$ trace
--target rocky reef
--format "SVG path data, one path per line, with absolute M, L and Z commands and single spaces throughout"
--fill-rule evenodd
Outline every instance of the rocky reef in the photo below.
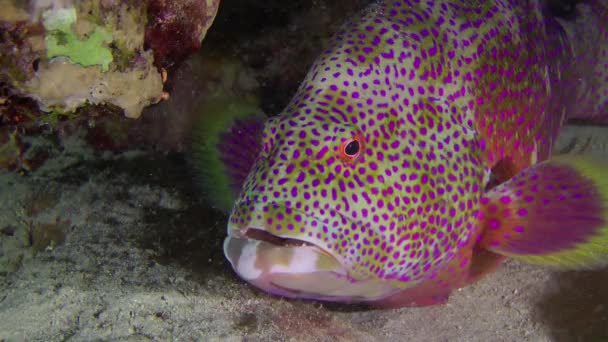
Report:
M 141 1 L 110 1 L 33 0 L 29 1 L 1 0 L 0 15 L 0 167 L 30 170 L 39 164 L 32 159 L 45 159 L 40 155 L 27 157 L 25 140 L 31 135 L 39 134 L 43 125 L 55 129 L 61 122 L 78 120 L 82 125 L 93 126 L 104 117 L 111 116 L 115 127 L 122 121 L 115 117 L 140 118 L 143 108 L 169 98 L 164 86 L 169 76 L 187 57 L 200 48 L 201 43 L 214 19 L 219 5 L 219 0 Z

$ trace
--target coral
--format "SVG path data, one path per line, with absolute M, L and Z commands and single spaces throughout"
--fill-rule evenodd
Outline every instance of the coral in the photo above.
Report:
M 106 104 L 122 109 L 128 118 L 138 118 L 143 108 L 168 98 L 162 87 L 167 73 L 163 68 L 178 65 L 181 61 L 198 48 L 215 16 L 220 0 L 188 0 L 172 1 L 150 0 L 146 1 L 36 0 L 25 2 L 14 0 L 0 0 L 1 11 L 0 16 L 0 88 L 9 97 L 28 97 L 36 100 L 42 111 L 72 112 L 83 105 L 92 104 Z M 37 120 L 42 115 L 33 115 L 33 120 Z
M 159 101 L 162 94 L 162 82 L 161 75 L 153 67 L 150 54 L 142 54 L 141 58 L 143 62 L 139 65 L 129 70 L 122 72 L 103 72 L 100 66 L 84 68 L 71 62 L 64 58 L 54 60 L 41 66 L 35 77 L 24 84 L 30 95 L 40 103 L 43 110 L 73 111 L 84 103 L 99 104 L 103 103 L 115 105 L 123 109 L 126 116 L 132 118 L 139 117 L 143 108 L 148 105 Z
M 124 118 L 139 119 L 144 108 L 169 98 L 164 89 L 167 78 L 185 58 L 198 49 L 217 12 L 219 0 L 182 0 L 174 1 L 152 0 L 97 1 L 93 0 L 0 0 L 0 117 L 0 168 L 30 172 L 41 166 L 50 156 L 46 149 L 35 149 L 27 142 L 45 130 L 51 139 L 62 140 L 77 132 L 82 133 L 94 148 L 115 151 L 129 147 L 132 122 Z
M 149 4 L 149 14 L 150 20 L 146 28 L 145 39 L 148 46 L 153 50 L 156 64 L 164 68 L 170 68 L 176 66 L 189 55 L 200 48 L 202 41 L 215 18 L 220 0 L 184 0 L 180 1 L 164 0 L 151 0 Z
M 25 96 L 36 100 L 42 111 L 70 112 L 86 104 L 109 104 L 122 109 L 127 117 L 138 118 L 145 106 L 160 101 L 164 96 L 161 72 L 155 67 L 151 51 L 144 51 L 144 33 L 146 21 L 146 1 L 133 6 L 122 2 L 105 7 L 94 1 L 32 1 L 27 21 L 1 22 L 7 30 L 0 46 L 0 69 L 8 72 L 0 78 L 0 82 L 10 85 L 9 95 Z M 8 2 L 13 4 L 13 12 L 20 13 L 15 2 Z M 12 19 L 24 19 L 21 15 L 13 14 Z

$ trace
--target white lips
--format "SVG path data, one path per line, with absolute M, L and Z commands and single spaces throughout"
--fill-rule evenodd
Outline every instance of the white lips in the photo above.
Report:
M 260 243 L 259 241 L 251 241 L 253 242 L 244 245 L 236 263 L 231 264 L 235 270 L 240 276 L 246 280 L 250 280 L 258 278 L 262 275 L 263 271 L 262 269 L 256 268 L 257 253 L 257 249 Z M 224 250 L 226 255 L 229 255 L 227 251 L 227 246 L 231 246 L 227 238 L 224 245 Z
M 388 284 L 375 279 L 361 280 L 356 281 L 349 278 L 343 266 L 334 258 L 315 246 L 281 246 L 258 240 L 229 236 L 224 242 L 224 253 L 238 275 L 253 285 L 269 293 L 294 298 L 314 299 L 341 302 L 361 302 L 377 300 L 392 294 L 399 290 Z
M 246 280 L 252 280 L 260 277 L 264 274 L 288 273 L 293 274 L 305 274 L 323 271 L 339 271 L 345 275 L 340 264 L 333 258 L 323 253 L 319 248 L 312 246 L 279 246 L 263 241 L 253 239 L 228 236 L 224 242 L 224 253 L 237 273 Z

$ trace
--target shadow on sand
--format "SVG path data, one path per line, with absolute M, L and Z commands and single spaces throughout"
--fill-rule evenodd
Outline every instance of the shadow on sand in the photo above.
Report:
M 608 341 L 608 268 L 597 271 L 585 271 L 556 273 L 554 277 L 555 289 L 541 298 L 537 305 L 537 312 L 539 321 L 548 327 L 554 341 Z

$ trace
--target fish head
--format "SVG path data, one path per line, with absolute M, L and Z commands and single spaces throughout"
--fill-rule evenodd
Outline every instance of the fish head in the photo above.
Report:
M 252 167 L 229 217 L 228 232 L 223 251 L 239 276 L 264 291 L 286 297 L 322 300 L 336 302 L 370 302 L 384 298 L 427 279 L 452 259 L 470 240 L 474 232 L 476 201 L 482 179 L 481 164 L 473 152 L 473 137 L 466 135 L 468 127 L 443 121 L 436 115 L 418 115 L 419 122 L 409 122 L 406 116 L 355 109 L 357 101 L 354 94 L 324 94 L 338 105 L 332 109 L 310 108 L 295 100 L 282 114 L 267 121 L 263 130 L 260 154 Z

